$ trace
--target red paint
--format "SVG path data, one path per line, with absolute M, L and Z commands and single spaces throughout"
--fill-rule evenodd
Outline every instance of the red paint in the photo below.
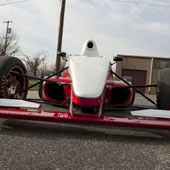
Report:
M 77 105 L 77 106 L 86 107 L 98 107 L 100 105 L 101 101 L 101 97 L 95 98 L 84 98 L 76 96 L 74 92 L 72 92 L 72 96 L 73 94 L 72 99 L 73 103 Z
M 68 69 L 64 71 L 62 75 L 62 78 L 70 78 L 70 73 L 69 75 Z
M 42 111 L 30 111 L 18 109 L 12 109 L 0 108 L 0 117 L 5 118 L 25 119 L 28 120 L 48 121 L 58 122 L 73 123 L 92 124 L 104 125 L 119 126 L 139 127 L 144 128 L 151 128 L 166 129 L 170 129 L 170 119 L 156 119 L 146 118 L 128 117 L 108 116 L 103 115 L 101 118 L 96 118 L 98 117 L 87 115 L 89 114 L 84 114 L 73 116 L 68 112 L 62 112 Z
M 63 73 L 63 76 L 61 77 L 57 77 L 55 76 L 49 79 L 50 80 L 51 80 L 62 83 L 66 83 L 66 85 L 63 85 L 64 89 L 64 100 L 58 101 L 60 100 L 55 100 L 50 97 L 46 91 L 46 86 L 51 83 L 47 82 L 43 82 L 43 99 L 52 101 L 56 103 L 57 104 L 68 106 L 69 106 L 69 101 L 71 97 L 71 90 L 72 82 L 69 74 L 67 70 Z M 132 90 L 131 88 L 127 89 L 129 90 L 129 95 L 126 100 L 121 103 L 122 104 L 116 105 L 114 103 L 114 105 L 110 103 L 111 98 L 112 94 L 113 96 L 111 88 L 116 87 L 123 86 L 127 86 L 126 84 L 120 81 L 107 80 L 106 83 L 105 92 L 104 107 L 107 108 L 113 108 L 122 106 L 130 104 L 130 103 L 132 99 Z M 72 96 L 73 94 L 72 99 L 74 104 L 81 107 L 99 107 L 101 102 L 101 96 L 97 98 L 85 98 L 76 96 L 73 91 Z M 57 93 L 57 91 L 55 92 L 54 90 L 54 93 Z
M 55 76 L 49 79 L 50 80 L 57 81 L 55 82 L 67 83 L 67 85 L 63 85 L 64 89 L 64 93 L 63 91 L 64 96 L 64 100 L 55 100 L 51 98 L 48 94 L 46 90 L 46 85 L 51 84 L 48 82 L 43 82 L 43 99 L 47 100 L 52 101 L 57 104 L 68 106 L 69 106 L 70 101 L 71 97 L 71 91 L 72 81 L 69 73 L 68 70 L 65 70 L 62 75 L 62 77 L 59 77 Z M 112 77 L 110 77 L 110 79 L 106 81 L 104 99 L 104 108 L 113 108 L 122 106 L 130 104 L 132 99 L 132 89 L 130 88 L 126 90 L 129 90 L 129 95 L 126 99 L 125 101 L 124 101 L 120 104 L 112 104 L 110 101 L 113 94 L 111 89 L 114 87 L 124 86 L 128 86 L 123 82 L 119 81 L 114 81 Z M 75 105 L 82 107 L 90 107 L 88 108 L 95 107 L 99 107 L 101 103 L 101 96 L 97 98 L 85 98 L 77 96 L 76 96 L 73 91 L 72 96 L 72 100 Z M 54 93 L 57 93 L 57 88 L 56 91 L 54 89 Z
M 129 91 L 129 95 L 128 95 L 127 99 L 120 104 L 115 105 L 114 103 L 114 105 L 110 104 L 112 94 L 113 96 L 114 94 L 113 95 L 112 92 L 111 88 L 116 87 L 124 86 L 128 86 L 128 85 L 121 81 L 109 80 L 107 80 L 106 83 L 105 98 L 104 107 L 107 108 L 114 108 L 123 106 L 128 105 L 131 103 L 132 99 L 133 92 L 132 88 L 128 88 L 127 90 Z
M 49 96 L 46 90 L 46 86 L 49 84 L 51 83 L 49 82 L 43 82 L 43 95 L 42 95 L 44 100 L 47 100 L 55 102 L 56 104 L 68 106 L 69 105 L 69 101 L 71 92 L 71 79 L 67 77 L 68 78 L 59 77 L 53 76 L 55 77 L 52 77 L 48 80 L 52 80 L 60 83 L 63 83 L 64 93 L 64 100 L 55 100 Z M 57 93 L 57 91 L 54 91 L 54 93 Z

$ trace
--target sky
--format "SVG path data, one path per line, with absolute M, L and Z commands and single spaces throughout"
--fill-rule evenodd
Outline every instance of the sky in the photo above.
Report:
M 170 57 L 170 0 L 66 0 L 65 18 L 62 51 L 66 52 L 69 54 L 79 54 L 84 42 L 88 39 L 94 40 L 98 46 L 99 54 L 110 59 L 118 54 L 143 56 L 164 57 Z M 17 34 L 19 38 L 18 42 L 23 54 L 28 55 L 33 55 L 42 51 L 49 53 L 48 63 L 55 63 L 56 56 L 59 15 L 61 0 L 32 0 L 21 3 L 1 6 L 1 4 L 13 2 L 18 0 L 0 0 L 0 33 L 4 33 L 7 25 L 2 22 L 8 20 L 13 22 L 9 25 Z

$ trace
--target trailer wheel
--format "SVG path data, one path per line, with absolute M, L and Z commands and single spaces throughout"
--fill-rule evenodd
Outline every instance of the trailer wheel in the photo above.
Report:
M 158 79 L 157 94 L 157 103 L 158 109 L 169 110 L 170 110 L 170 69 L 168 68 L 166 69 L 162 69 L 158 74 Z
M 25 77 L 20 75 L 25 75 L 26 73 L 26 69 L 23 63 L 17 58 L 16 57 L 0 56 L 0 97 L 3 98 L 19 98 L 23 99 L 26 98 L 28 90 L 23 91 L 23 90 L 28 88 L 28 79 Z

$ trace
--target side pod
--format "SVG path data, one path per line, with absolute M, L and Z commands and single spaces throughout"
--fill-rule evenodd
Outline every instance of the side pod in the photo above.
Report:
M 53 77 L 48 80 L 51 80 L 56 81 L 53 83 L 47 82 L 43 82 L 43 86 L 42 97 L 44 100 L 49 100 L 55 103 L 56 104 L 68 106 L 69 105 L 69 101 L 71 92 L 71 86 L 70 84 L 71 80 L 69 79 L 67 79 L 59 77 Z

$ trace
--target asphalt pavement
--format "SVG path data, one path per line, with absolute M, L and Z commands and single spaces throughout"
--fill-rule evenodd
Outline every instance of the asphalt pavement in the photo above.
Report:
M 170 132 L 167 130 L 161 130 L 145 129 L 121 127 L 97 126 L 87 125 L 69 124 L 59 123 L 43 122 L 0 119 L 0 170 L 170 170 Z M 151 106 L 150 104 L 139 96 L 137 96 L 135 103 L 136 105 Z M 149 96 L 152 98 L 155 100 L 155 96 Z M 33 94 L 29 95 L 33 98 Z

